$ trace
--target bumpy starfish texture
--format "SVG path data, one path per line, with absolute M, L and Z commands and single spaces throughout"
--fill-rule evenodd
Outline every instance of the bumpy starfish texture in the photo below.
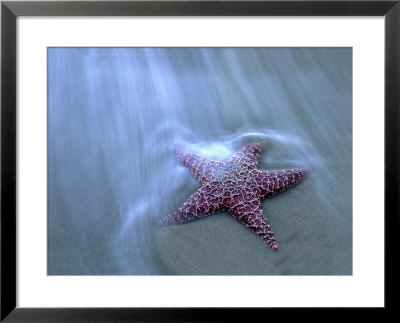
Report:
M 266 242 L 267 246 L 273 250 L 277 250 L 278 246 L 273 232 L 263 214 L 260 200 L 276 194 L 296 184 L 304 178 L 307 173 L 305 169 L 263 170 L 256 169 L 264 143 L 252 143 L 244 146 L 226 162 L 216 161 L 196 154 L 175 149 L 173 151 L 178 159 L 193 175 L 203 186 L 196 192 L 176 211 L 162 219 L 158 222 L 159 226 L 163 226 L 182 223 L 204 217 L 218 211 L 227 210 L 240 222 Z

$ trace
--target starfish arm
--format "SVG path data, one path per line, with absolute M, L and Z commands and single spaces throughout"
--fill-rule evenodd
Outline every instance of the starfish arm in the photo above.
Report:
M 199 155 L 195 153 L 191 153 L 182 151 L 177 149 L 173 149 L 173 152 L 177 158 L 193 175 L 197 180 L 204 184 L 204 183 L 208 182 L 214 178 L 214 172 L 224 166 L 223 162 L 213 160 Z
M 252 232 L 264 240 L 269 248 L 275 251 L 278 250 L 278 245 L 275 238 L 274 234 L 271 228 L 263 214 L 261 204 L 259 199 L 253 199 L 251 200 L 247 200 L 234 207 L 229 209 L 232 215 Z
M 219 186 L 215 183 L 210 183 L 203 186 L 186 201 L 179 209 L 167 216 L 158 221 L 158 226 L 164 226 L 182 223 L 202 218 L 223 208 L 222 200 L 223 198 L 219 194 Z
M 303 169 L 286 169 L 282 170 L 258 170 L 256 175 L 254 177 L 259 190 L 259 196 L 262 198 L 268 197 L 280 192 L 296 184 L 302 180 L 307 174 L 307 170 Z
M 262 152 L 263 147 L 264 143 L 251 143 L 253 144 L 248 144 L 243 147 L 230 158 L 227 163 L 234 164 L 243 164 L 249 166 L 249 168 L 256 168 L 258 164 L 261 152 Z

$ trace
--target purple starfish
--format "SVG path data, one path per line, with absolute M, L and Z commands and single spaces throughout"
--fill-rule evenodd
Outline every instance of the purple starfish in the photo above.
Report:
M 263 143 L 252 143 L 244 146 L 226 162 L 212 160 L 194 153 L 189 153 L 174 149 L 174 153 L 182 164 L 187 167 L 194 177 L 202 183 L 202 187 L 189 198 L 178 210 L 162 219 L 157 223 L 161 226 L 182 223 L 204 217 L 217 211 L 227 210 L 238 220 L 255 234 L 261 237 L 272 250 L 277 250 L 278 246 L 273 232 L 263 214 L 260 199 L 269 197 L 282 191 L 294 185 L 303 179 L 308 172 L 303 169 L 271 170 L 258 170 L 257 167 Z

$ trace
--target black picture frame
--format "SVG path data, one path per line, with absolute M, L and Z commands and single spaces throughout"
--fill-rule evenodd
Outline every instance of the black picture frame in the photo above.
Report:
M 21 16 L 385 16 L 385 22 L 385 257 L 385 310 L 396 309 L 396 288 L 399 284 L 398 274 L 394 273 L 399 252 L 399 183 L 400 177 L 399 166 L 400 70 L 400 1 L 320 1 L 262 1 L 69 1 L 63 2 L 53 1 L 38 2 L 34 1 L 2 1 L 1 6 L 1 317 L 1 321 L 10 322 L 84 322 L 88 321 L 111 322 L 161 322 L 172 321 L 176 322 L 189 321 L 237 321 L 241 315 L 257 318 L 279 310 L 266 308 L 251 309 L 237 308 L 99 308 L 16 308 L 17 291 L 16 287 L 16 192 L 17 186 L 16 175 L 16 137 L 17 133 L 16 118 L 16 17 Z

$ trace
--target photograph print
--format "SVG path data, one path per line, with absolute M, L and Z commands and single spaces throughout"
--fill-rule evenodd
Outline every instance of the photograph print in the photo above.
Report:
M 352 275 L 352 47 L 295 47 L 279 48 L 257 47 L 228 47 L 98 48 L 50 47 L 47 54 L 48 94 L 48 275 Z

